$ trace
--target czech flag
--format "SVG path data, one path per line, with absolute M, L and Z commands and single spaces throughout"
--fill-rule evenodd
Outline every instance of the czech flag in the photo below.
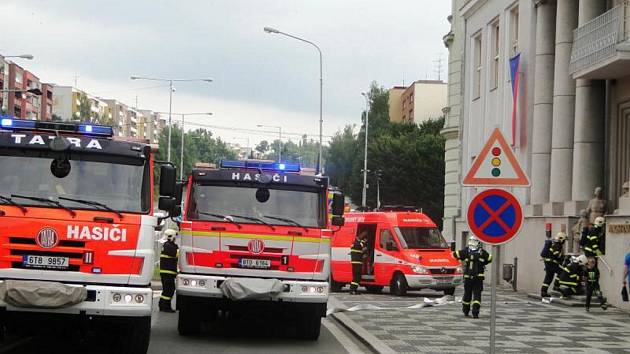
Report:
M 520 60 L 520 52 L 513 57 L 509 59 L 511 80 L 513 98 L 512 121 L 512 147 L 516 146 L 515 145 L 516 139 L 516 122 L 517 107 L 519 88 L 519 82 Z

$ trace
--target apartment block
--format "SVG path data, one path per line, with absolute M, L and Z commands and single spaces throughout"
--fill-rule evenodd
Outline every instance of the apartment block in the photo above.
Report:
M 396 86 L 389 90 L 390 121 L 400 123 L 419 123 L 431 119 L 435 119 L 443 116 L 442 110 L 447 104 L 447 83 L 437 80 L 419 80 L 406 87 Z

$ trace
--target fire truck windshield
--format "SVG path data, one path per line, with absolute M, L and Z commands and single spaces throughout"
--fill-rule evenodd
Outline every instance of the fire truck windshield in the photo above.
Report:
M 70 169 L 66 176 L 54 175 L 51 169 L 53 157 L 12 156 L 0 156 L 0 195 L 22 195 L 35 197 L 30 199 L 22 199 L 18 202 L 24 206 L 51 207 L 51 203 L 35 200 L 35 198 L 43 198 L 53 201 L 63 201 L 63 206 L 73 209 L 104 210 L 99 204 L 104 205 L 116 211 L 138 213 L 148 212 L 150 205 L 149 169 L 147 162 L 143 163 L 138 159 L 138 165 L 109 162 L 91 161 L 88 154 L 80 154 L 69 160 Z M 93 204 L 86 204 L 80 200 L 90 200 Z
M 233 216 L 240 223 L 249 223 L 256 224 L 261 222 L 255 220 L 265 220 L 268 224 L 277 225 L 294 225 L 298 224 L 302 227 L 324 227 L 325 219 L 321 210 L 321 195 L 315 191 L 311 191 L 280 189 L 260 189 L 255 187 L 229 186 L 195 185 L 191 192 L 191 200 L 188 210 L 188 218 L 192 220 L 198 220 L 219 221 L 211 214 L 226 216 Z M 269 215 L 279 216 L 272 218 L 266 217 Z M 265 190 L 269 191 L 267 199 L 267 192 L 260 193 Z
M 449 248 L 438 228 L 422 227 L 397 227 L 395 229 L 402 247 L 408 249 L 436 249 Z

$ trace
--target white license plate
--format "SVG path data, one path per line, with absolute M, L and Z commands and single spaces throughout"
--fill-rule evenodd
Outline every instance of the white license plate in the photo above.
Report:
M 23 266 L 33 268 L 58 269 L 66 269 L 69 265 L 69 257 L 46 256 L 30 255 L 24 255 L 23 258 Z
M 441 278 L 436 278 L 437 285 L 438 284 L 451 284 L 453 278 L 451 277 L 439 277 Z
M 240 259 L 239 265 L 243 268 L 250 268 L 267 269 L 271 268 L 271 262 L 270 260 L 258 259 Z

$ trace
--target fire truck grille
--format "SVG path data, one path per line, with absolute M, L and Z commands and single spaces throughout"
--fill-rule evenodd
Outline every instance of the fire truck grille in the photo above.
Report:
M 432 274 L 439 275 L 455 274 L 455 269 L 453 268 L 433 268 L 435 269 L 430 269 L 430 273 Z
M 60 240 L 57 246 L 66 248 L 65 252 L 51 250 L 45 250 L 38 247 L 34 238 L 22 237 L 9 237 L 9 243 L 8 247 L 10 256 L 21 256 L 30 255 L 43 256 L 66 257 L 70 259 L 77 259 L 81 260 L 83 257 L 83 252 L 67 252 L 68 248 L 84 249 L 85 245 L 85 241 L 64 240 Z M 16 261 L 11 261 L 11 268 L 26 269 L 31 269 L 24 266 L 22 262 Z M 79 271 L 80 269 L 79 265 L 71 265 L 66 268 L 56 270 L 65 271 Z

